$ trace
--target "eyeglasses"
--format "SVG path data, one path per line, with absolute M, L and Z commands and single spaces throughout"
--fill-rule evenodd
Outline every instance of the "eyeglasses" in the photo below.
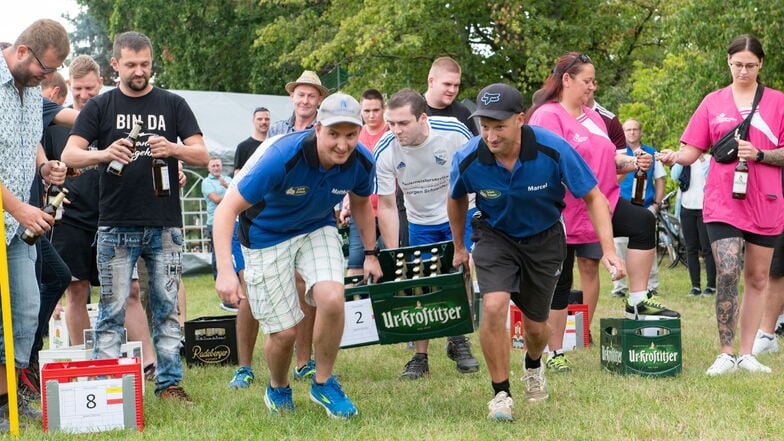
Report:
M 579 60 L 582 64 L 588 63 L 592 63 L 592 60 L 587 55 L 580 53 L 573 58 L 562 71 L 563 74 L 566 74 L 575 64 Z M 558 72 L 557 65 L 554 73 Z
M 61 66 L 52 68 L 53 67 L 47 67 L 36 55 L 32 49 L 32 48 L 28 47 L 27 48 L 39 65 L 41 69 L 42 73 L 46 74 L 55 72 L 56 71 L 62 67 L 62 64 Z
M 746 71 L 750 72 L 754 71 L 760 67 L 760 63 L 749 63 L 745 64 L 738 62 L 731 62 L 730 67 L 735 69 L 739 71 L 742 71 L 745 67 Z

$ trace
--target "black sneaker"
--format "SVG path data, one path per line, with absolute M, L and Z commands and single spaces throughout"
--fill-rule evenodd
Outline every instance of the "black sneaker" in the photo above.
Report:
M 447 350 L 447 356 L 451 359 L 456 362 L 456 367 L 459 372 L 464 373 L 471 373 L 479 371 L 479 363 L 477 359 L 473 357 L 468 340 L 464 335 L 448 337 Z
M 653 296 L 657 296 L 658 294 L 658 292 L 656 288 L 652 288 L 647 291 L 647 294 L 649 298 Z
M 774 334 L 781 336 L 779 337 L 784 337 L 784 323 L 779 323 L 777 327 L 774 332 L 776 333 Z
M 700 288 L 698 287 L 694 287 L 689 291 L 688 296 L 692 296 L 696 297 L 702 295 L 702 292 Z M 707 288 L 706 291 L 707 293 Z
M 704 296 L 708 297 L 716 294 L 716 289 L 712 287 L 707 287 L 703 293 L 701 294 Z
M 636 305 L 630 305 L 627 299 L 625 303 L 625 314 L 627 318 L 637 320 L 649 317 L 660 318 L 679 318 L 680 314 L 677 312 L 666 307 L 660 303 L 654 300 L 650 297 L 647 297 Z
M 418 379 L 426 375 L 429 375 L 429 368 L 427 355 L 423 354 L 414 354 L 411 360 L 406 364 L 404 369 L 399 378 L 404 379 Z

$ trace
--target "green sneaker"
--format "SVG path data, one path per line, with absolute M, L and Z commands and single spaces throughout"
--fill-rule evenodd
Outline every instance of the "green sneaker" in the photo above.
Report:
M 554 356 L 549 357 L 546 363 L 546 368 L 555 372 L 564 373 L 570 372 L 571 368 L 570 364 L 568 360 L 565 356 L 566 355 L 562 353 Z
M 656 319 L 669 318 L 679 318 L 680 314 L 677 312 L 666 307 L 654 299 L 650 295 L 636 305 L 630 305 L 628 299 L 625 303 L 625 316 L 630 319 L 635 320 L 643 319 L 644 321 L 648 316 Z

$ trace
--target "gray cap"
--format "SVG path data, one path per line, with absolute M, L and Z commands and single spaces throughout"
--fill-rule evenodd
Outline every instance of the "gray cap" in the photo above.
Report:
M 500 121 L 505 120 L 523 111 L 522 104 L 523 100 L 522 95 L 517 89 L 509 85 L 501 83 L 494 83 L 481 90 L 477 96 L 476 103 L 476 110 L 471 115 L 471 117 L 485 117 Z
M 351 123 L 359 126 L 363 125 L 361 117 L 361 106 L 352 96 L 341 93 L 334 93 L 323 100 L 319 108 L 318 113 L 317 121 L 324 126 L 331 126 L 340 123 Z

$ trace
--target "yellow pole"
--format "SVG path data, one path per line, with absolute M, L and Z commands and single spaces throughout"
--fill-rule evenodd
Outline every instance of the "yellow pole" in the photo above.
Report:
M 11 312 L 10 289 L 6 242 L 6 236 L 2 198 L 0 195 L 0 216 L 3 216 L 3 220 L 0 224 L 0 306 L 2 310 L 3 334 L 5 351 L 6 367 L 6 378 L 7 386 L 10 430 L 10 434 L 19 437 L 19 425 L 17 395 L 17 388 L 15 368 L 13 329 Z

